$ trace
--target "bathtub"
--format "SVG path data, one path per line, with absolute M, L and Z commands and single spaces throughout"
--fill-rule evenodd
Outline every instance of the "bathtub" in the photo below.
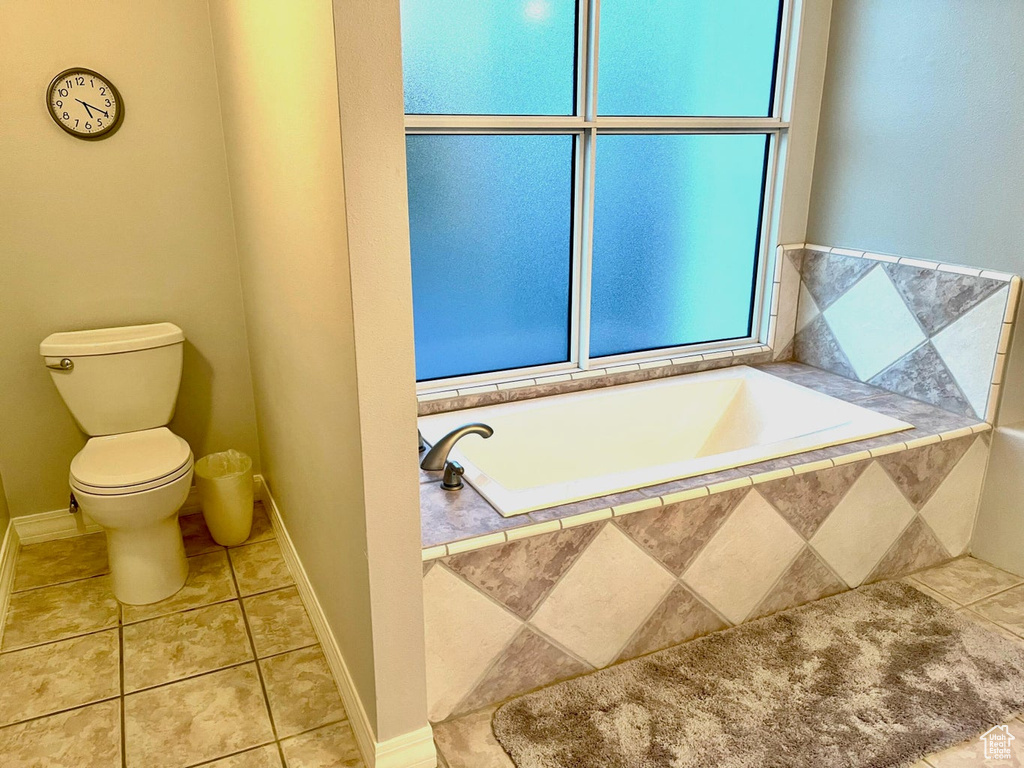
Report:
M 910 424 L 811 390 L 750 367 L 738 366 L 711 371 L 511 403 L 505 403 L 421 417 L 418 422 L 425 439 L 432 443 L 451 430 L 469 422 L 485 422 L 495 430 L 490 440 L 474 435 L 464 437 L 449 454 L 465 468 L 465 478 L 505 517 L 567 503 L 713 472 L 912 428 Z

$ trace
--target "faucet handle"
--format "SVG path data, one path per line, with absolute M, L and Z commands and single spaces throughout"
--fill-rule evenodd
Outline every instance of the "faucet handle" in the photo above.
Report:
M 464 467 L 456 461 L 450 460 L 445 463 L 443 479 L 441 486 L 444 490 L 453 491 L 461 489 L 464 485 L 462 478 L 465 472 Z

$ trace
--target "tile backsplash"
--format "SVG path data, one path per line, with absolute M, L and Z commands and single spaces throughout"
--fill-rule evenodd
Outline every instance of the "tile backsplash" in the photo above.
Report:
M 787 251 L 798 267 L 800 278 L 793 353 L 796 360 L 972 417 L 993 421 L 1019 292 L 1020 279 L 1008 274 L 808 244 L 802 251 Z

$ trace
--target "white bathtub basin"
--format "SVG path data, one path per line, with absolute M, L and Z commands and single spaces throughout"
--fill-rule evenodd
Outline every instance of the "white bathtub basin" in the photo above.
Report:
M 426 441 L 433 443 L 452 429 L 470 422 L 485 422 L 495 430 L 490 440 L 473 435 L 461 439 L 449 456 L 465 466 L 465 479 L 506 517 L 565 503 L 712 472 L 912 428 L 910 424 L 822 394 L 747 366 L 738 366 L 714 371 L 420 417 L 419 424 Z

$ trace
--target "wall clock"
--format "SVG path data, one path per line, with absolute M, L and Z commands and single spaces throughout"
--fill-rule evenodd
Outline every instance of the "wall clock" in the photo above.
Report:
M 65 70 L 54 77 L 47 90 L 47 103 L 50 115 L 59 126 L 71 135 L 81 139 L 94 140 L 105 138 L 113 134 L 121 125 L 124 113 L 124 104 L 118 91 L 109 79 L 89 69 L 76 67 Z

